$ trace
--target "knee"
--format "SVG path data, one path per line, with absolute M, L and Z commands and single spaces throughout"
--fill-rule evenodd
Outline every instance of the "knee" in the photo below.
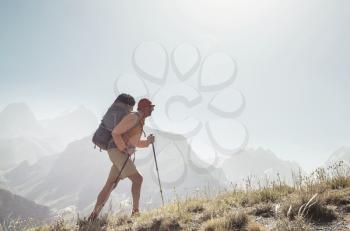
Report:
M 133 183 L 140 184 L 141 185 L 143 181 L 143 176 L 139 174 L 137 174 L 135 178 L 135 182 Z

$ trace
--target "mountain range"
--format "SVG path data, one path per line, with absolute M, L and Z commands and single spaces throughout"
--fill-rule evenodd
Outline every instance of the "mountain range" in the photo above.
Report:
M 327 166 L 331 165 L 335 163 L 339 163 L 339 161 L 343 161 L 345 165 L 350 166 L 350 147 L 346 146 L 342 146 L 344 147 L 341 147 L 334 152 L 330 156 L 326 162 L 325 165 Z
M 106 180 L 111 166 L 111 163 L 106 152 L 101 152 L 93 147 L 91 140 L 91 135 L 80 140 L 70 143 L 64 151 L 55 155 L 47 156 L 31 166 L 26 162 L 24 162 L 14 169 L 3 175 L 9 188 L 15 192 L 29 199 L 59 211 L 74 204 L 78 211 L 88 211 L 93 204 L 99 191 L 102 187 Z M 184 162 L 179 162 L 173 159 L 169 162 L 169 157 L 173 158 L 173 153 L 159 153 L 159 170 L 163 180 L 163 186 L 165 197 L 169 199 L 175 186 L 179 193 L 187 189 L 198 187 L 208 184 L 213 185 L 219 185 L 223 180 L 217 177 L 224 177 L 224 173 L 219 168 L 211 172 L 203 172 L 200 174 L 190 169 L 181 169 L 187 166 Z M 144 178 L 142 193 L 143 197 L 144 206 L 151 201 L 153 205 L 159 204 L 160 200 L 158 184 L 155 178 L 153 155 L 150 148 L 143 150 L 138 151 L 135 163 Z M 125 200 L 130 201 L 130 182 L 127 180 L 121 182 L 114 194 L 114 198 L 120 203 Z M 159 138 L 157 141 L 157 148 L 166 150 L 169 140 Z M 178 141 L 174 144 L 182 148 L 181 144 L 187 144 L 184 137 L 182 141 Z M 167 158 L 162 159 L 161 155 Z
M 38 121 L 25 103 L 16 103 L 6 107 L 0 114 L 0 187 L 50 208 L 57 212 L 64 211 L 68 208 L 75 212 L 86 213 L 91 210 L 94 204 L 96 197 L 106 180 L 111 166 L 107 153 L 94 149 L 91 140 L 91 135 L 98 123 L 95 115 L 84 107 L 79 107 L 75 110 L 53 119 Z M 209 166 L 192 150 L 185 137 L 145 127 L 146 134 L 152 133 L 156 136 L 155 149 L 164 196 L 167 201 L 201 192 L 209 194 L 225 188 L 230 183 L 238 183 L 248 176 L 276 177 L 278 173 L 281 179 L 290 180 L 292 171 L 296 171 L 300 168 L 297 163 L 279 159 L 271 150 L 260 148 L 247 148 L 237 155 L 233 155 L 225 159 L 221 165 Z M 152 147 L 144 149 L 137 149 L 135 163 L 139 171 L 144 177 L 141 199 L 141 208 L 157 207 L 161 202 L 159 188 Z M 110 203 L 117 209 L 130 209 L 130 184 L 129 180 L 123 180 L 111 195 Z M 342 147 L 331 156 L 329 162 L 344 159 L 350 160 L 350 148 Z
M 31 218 L 34 222 L 43 221 L 49 219 L 51 214 L 50 209 L 47 207 L 39 205 L 27 199 L 20 196 L 13 194 L 5 189 L 0 189 L 0 224 L 9 224 L 10 221 L 15 220 L 23 220 Z
M 257 178 L 262 178 L 270 180 L 276 180 L 279 176 L 281 180 L 287 182 L 292 182 L 292 172 L 296 172 L 299 171 L 300 167 L 296 162 L 287 161 L 279 159 L 273 152 L 267 149 L 259 148 L 255 149 L 251 148 L 244 149 L 239 154 L 233 155 L 225 161 L 222 167 L 228 179 L 234 183 L 241 182 L 249 177 L 255 178 L 255 180 L 260 180 Z
M 28 161 L 29 164 L 33 164 L 43 157 L 54 154 L 61 151 L 71 142 L 81 138 L 91 133 L 96 127 L 98 123 L 95 115 L 84 107 L 80 107 L 68 113 L 55 118 L 41 121 L 36 119 L 33 113 L 27 104 L 23 103 L 13 103 L 6 106 L 0 113 L 0 151 L 1 155 L 0 172 L 11 169 L 23 161 Z

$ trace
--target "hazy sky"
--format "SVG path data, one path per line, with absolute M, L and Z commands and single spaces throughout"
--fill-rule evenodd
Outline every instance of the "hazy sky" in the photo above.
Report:
M 204 54 L 219 50 L 227 52 L 237 61 L 238 69 L 237 78 L 233 85 L 246 96 L 246 108 L 240 118 L 249 130 L 250 138 L 248 146 L 269 148 L 281 158 L 298 161 L 303 167 L 310 169 L 324 162 L 333 151 L 344 145 L 350 145 L 350 109 L 349 105 L 350 89 L 350 0 L 319 0 L 261 1 L 237 0 L 169 1 L 162 0 L 154 1 L 90 1 L 86 0 L 36 1 L 0 0 L 0 110 L 12 102 L 23 101 L 28 103 L 39 119 L 55 116 L 77 105 L 84 105 L 100 115 L 114 99 L 113 83 L 121 73 L 133 73 L 131 58 L 134 47 L 145 41 L 154 41 L 162 43 L 170 51 L 183 41 L 194 43 Z

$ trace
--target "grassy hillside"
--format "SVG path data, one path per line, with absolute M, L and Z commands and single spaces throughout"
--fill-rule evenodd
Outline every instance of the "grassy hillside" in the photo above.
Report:
M 293 174 L 294 184 L 288 185 L 279 180 L 254 180 L 250 178 L 246 179 L 246 185 L 243 190 L 233 186 L 222 192 L 218 192 L 214 197 L 208 197 L 204 191 L 202 195 L 197 195 L 182 201 L 177 201 L 150 211 L 145 211 L 139 216 L 134 218 L 124 214 L 105 214 L 97 221 L 92 223 L 80 218 L 76 224 L 67 224 L 62 219 L 51 225 L 34 229 L 36 231 L 85 230 L 135 230 L 139 231 L 156 230 L 245 230 L 249 231 L 270 230 L 349 230 L 350 224 L 350 175 L 349 167 L 344 166 L 341 162 L 326 169 L 320 168 L 316 170 L 309 176 L 303 176 L 299 173 Z
M 43 206 L 39 205 L 34 202 L 17 195 L 13 194 L 6 190 L 0 188 L 0 225 L 1 223 L 0 229 L 1 231 L 1 226 L 8 228 L 15 228 L 15 226 L 17 230 L 20 230 L 31 225 L 36 224 L 43 223 L 40 221 L 44 221 L 48 219 L 50 215 L 50 211 L 48 207 Z

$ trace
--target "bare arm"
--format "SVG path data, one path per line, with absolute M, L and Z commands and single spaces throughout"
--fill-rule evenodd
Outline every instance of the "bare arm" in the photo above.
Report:
M 139 148 L 143 148 L 148 147 L 150 143 L 149 142 L 148 140 L 139 140 L 138 144 L 137 142 L 137 147 Z
M 133 114 L 129 114 L 125 116 L 112 131 L 112 134 L 113 140 L 119 150 L 122 151 L 126 148 L 126 145 L 123 139 L 122 138 L 122 134 L 123 134 L 133 127 L 136 124 L 137 120 L 137 116 Z

